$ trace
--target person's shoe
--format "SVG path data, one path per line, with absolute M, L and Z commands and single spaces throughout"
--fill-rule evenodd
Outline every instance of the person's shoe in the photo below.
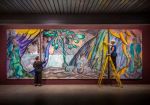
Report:
M 35 84 L 35 86 L 38 86 L 38 84 Z
M 43 86 L 40 84 L 38 84 L 38 86 Z

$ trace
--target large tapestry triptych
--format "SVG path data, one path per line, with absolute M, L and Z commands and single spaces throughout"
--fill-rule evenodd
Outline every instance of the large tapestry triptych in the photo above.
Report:
M 43 72 L 42 77 L 45 79 L 98 79 L 100 74 L 107 55 L 110 54 L 112 55 L 112 59 L 117 71 L 118 75 L 123 79 L 142 79 L 142 31 L 138 29 L 8 29 L 7 32 L 7 79 L 28 79 L 33 78 L 34 74 L 33 62 L 35 61 L 35 56 L 39 56 L 41 60 L 46 62 L 43 65 Z M 113 74 L 111 71 L 111 67 L 108 62 L 107 68 L 106 66 L 107 71 L 104 75 L 104 78 L 113 78 Z

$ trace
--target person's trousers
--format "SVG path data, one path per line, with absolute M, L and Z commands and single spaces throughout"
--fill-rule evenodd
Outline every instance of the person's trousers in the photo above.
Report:
M 113 63 L 116 69 L 117 66 L 116 63 L 116 56 L 111 56 Z
M 42 72 L 35 72 L 35 76 L 34 83 L 37 84 L 41 84 L 42 82 Z

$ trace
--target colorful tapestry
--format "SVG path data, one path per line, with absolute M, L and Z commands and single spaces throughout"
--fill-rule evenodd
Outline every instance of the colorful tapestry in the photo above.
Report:
M 135 29 L 76 29 L 51 29 L 47 30 L 43 29 L 8 29 L 7 32 L 7 79 L 29 79 L 34 77 L 34 71 L 33 64 L 36 56 L 40 56 L 41 61 L 46 61 L 43 65 L 43 72 L 42 77 L 46 79 L 98 79 L 102 69 L 102 67 L 108 54 L 114 54 L 115 50 L 115 60 L 117 73 L 119 74 L 122 79 L 142 79 L 142 34 L 141 30 Z M 111 71 L 111 67 L 108 61 L 108 65 L 106 65 L 106 71 L 103 78 L 113 78 L 113 74 Z M 115 42 L 114 43 L 115 49 L 112 53 L 112 46 L 111 41 Z

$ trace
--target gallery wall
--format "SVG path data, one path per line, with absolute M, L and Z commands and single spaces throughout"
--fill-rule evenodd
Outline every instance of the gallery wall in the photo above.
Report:
M 0 59 L 1 57 L 0 64 L 0 83 L 3 84 L 32 84 L 34 80 L 30 79 L 26 79 L 22 80 L 18 79 L 7 79 L 7 62 L 6 64 L 7 58 L 7 51 L 6 53 L 7 47 L 7 39 L 6 30 L 9 29 L 34 29 L 32 28 L 43 29 L 75 29 L 111 29 L 109 28 L 116 29 L 138 29 L 142 30 L 142 34 L 143 52 L 143 70 L 142 79 L 134 80 L 133 79 L 127 80 L 123 80 L 122 79 L 123 83 L 130 84 L 130 83 L 141 84 L 146 84 L 150 83 L 150 79 L 149 74 L 150 73 L 149 68 L 150 70 L 149 63 L 149 55 L 150 51 L 149 46 L 149 38 L 150 38 L 149 34 L 150 30 L 149 31 L 150 27 L 149 25 L 143 25 L 133 24 L 117 25 L 113 24 L 109 25 L 94 25 L 90 24 L 92 25 L 1 25 L 0 28 L 0 46 L 1 44 L 0 51 Z M 77 80 L 71 79 L 52 79 L 54 80 L 49 79 L 45 79 L 42 81 L 46 84 L 96 84 L 98 80 L 94 79 L 75 79 Z M 104 83 L 115 83 L 115 81 L 106 79 L 105 81 L 104 79 Z

